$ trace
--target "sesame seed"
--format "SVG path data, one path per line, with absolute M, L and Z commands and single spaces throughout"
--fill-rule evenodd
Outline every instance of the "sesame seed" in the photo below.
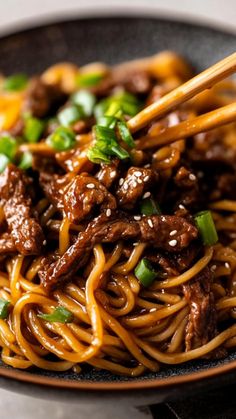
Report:
M 153 228 L 153 223 L 151 219 L 148 219 L 147 221 L 150 227 Z
M 225 267 L 228 269 L 230 269 L 230 264 L 227 262 L 225 262 Z
M 141 216 L 140 215 L 136 215 L 132 218 L 135 218 L 133 219 L 137 221 L 141 220 Z
M 174 236 L 177 232 L 177 230 L 172 230 L 169 235 L 172 236 Z
M 110 177 L 113 178 L 116 176 L 116 171 L 112 171 L 110 174 Z
M 126 182 L 123 186 L 124 190 L 128 190 L 129 187 L 127 183 Z
M 133 243 L 133 247 L 134 245 L 135 247 L 139 245 L 138 244 L 140 243 L 137 242 Z
M 175 247 L 177 244 L 177 240 L 171 240 L 170 242 L 169 240 L 169 244 L 171 247 Z
M 195 175 L 191 173 L 189 176 L 189 179 L 192 181 L 196 180 L 196 176 Z
M 122 186 L 124 182 L 124 178 L 120 178 L 119 182 L 119 186 Z
M 44 247 L 47 243 L 46 240 L 44 240 L 43 243 Z
M 106 216 L 109 217 L 111 216 L 111 209 L 107 209 L 106 212 Z
M 150 168 L 151 164 L 149 164 L 151 163 L 147 164 L 143 167 L 147 168 Z
M 138 177 L 142 176 L 142 172 L 138 171 L 136 171 L 132 174 L 134 174 L 134 176 Z
M 215 271 L 217 267 L 216 265 L 212 265 L 210 269 L 212 270 L 210 271 Z
M 137 180 L 138 184 L 142 184 L 142 181 L 139 177 Z
M 135 188 L 137 187 L 137 182 L 135 181 L 134 180 L 131 184 L 132 187 Z
M 181 204 L 179 204 L 179 208 L 181 209 L 185 209 L 185 207 Z
M 149 179 L 149 175 L 145 176 L 143 180 L 145 181 L 143 182 L 147 182 Z
M 154 308 L 152 308 L 148 311 L 151 313 L 152 312 L 154 312 L 158 309 Z
M 93 183 L 89 183 L 88 185 L 87 183 L 87 188 L 91 189 L 95 188 L 95 185 Z
M 143 199 L 145 199 L 151 196 L 151 193 L 150 192 L 146 192 L 146 194 L 145 192 L 142 198 Z

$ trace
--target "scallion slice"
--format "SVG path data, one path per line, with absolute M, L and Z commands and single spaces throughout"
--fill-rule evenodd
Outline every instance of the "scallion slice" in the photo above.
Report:
M 100 73 L 81 73 L 77 75 L 76 82 L 79 87 L 83 87 L 86 88 L 95 86 L 99 84 L 100 82 L 104 77 L 104 75 Z
M 2 299 L 0 299 L 0 319 L 6 319 L 8 315 L 9 311 L 10 301 Z
M 147 216 L 154 215 L 160 215 L 161 213 L 161 211 L 159 205 L 152 199 L 154 198 L 146 198 L 141 201 L 140 208 L 142 214 Z
M 58 151 L 62 151 L 70 149 L 75 145 L 75 135 L 71 129 L 64 127 L 59 127 L 47 138 L 46 143 L 53 148 Z
M 43 121 L 34 117 L 26 117 L 25 120 L 25 125 L 23 134 L 26 139 L 28 142 L 33 143 L 37 142 L 40 138 L 44 130 L 45 124 Z
M 131 148 L 134 148 L 135 146 L 134 140 L 128 128 L 126 123 L 122 121 L 120 121 L 117 123 L 117 127 L 122 140 Z
M 2 134 L 0 137 L 0 153 L 5 155 L 6 156 L 11 160 L 14 158 L 17 150 L 17 142 L 15 138 L 8 134 Z
M 11 161 L 5 154 L 1 154 L 0 152 L 0 173 L 2 173 L 5 169 L 7 166 Z
M 146 287 L 150 286 L 157 276 L 157 272 L 155 272 L 151 264 L 147 258 L 143 258 L 136 267 L 135 270 L 135 276 L 137 277 L 144 287 Z
M 100 126 L 107 127 L 113 129 L 115 128 L 117 122 L 117 118 L 112 116 L 105 115 L 105 116 L 100 117 L 98 120 L 98 125 Z
M 110 128 L 98 125 L 95 125 L 94 128 L 94 133 L 97 140 L 104 140 L 108 142 L 110 140 L 112 140 L 116 141 L 116 134 L 114 130 Z
M 7 91 L 20 91 L 22 90 L 26 87 L 28 80 L 27 76 L 24 74 L 15 74 L 5 79 L 3 86 L 3 89 Z
M 32 163 L 33 157 L 32 153 L 28 152 L 25 152 L 23 153 L 18 166 L 23 170 L 26 170 L 32 167 Z
M 96 97 L 90 92 L 86 90 L 80 90 L 72 95 L 71 99 L 74 104 L 81 107 L 83 110 L 85 115 L 87 116 L 91 116 L 93 112 L 94 107 L 96 102 Z
M 66 108 L 60 111 L 58 115 L 58 119 L 61 125 L 66 127 L 70 127 L 71 125 L 84 117 L 84 114 L 82 108 L 78 106 L 74 105 L 71 106 Z
M 194 218 L 200 234 L 204 245 L 210 246 L 215 244 L 218 240 L 218 236 L 212 216 L 211 212 L 207 210 L 205 211 L 199 212 Z
M 73 319 L 73 315 L 70 311 L 65 308 L 61 306 L 59 306 L 50 314 L 41 314 L 37 316 L 39 317 L 46 321 L 50 322 L 67 323 L 71 323 Z
M 94 146 L 90 148 L 87 153 L 87 156 L 90 161 L 97 164 L 103 163 L 108 164 L 110 163 L 110 160 L 108 156 L 101 151 L 98 147 Z

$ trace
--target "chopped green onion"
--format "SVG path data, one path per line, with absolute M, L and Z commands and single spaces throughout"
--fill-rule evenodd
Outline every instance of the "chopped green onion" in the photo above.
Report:
M 84 117 L 84 114 L 82 108 L 78 106 L 74 105 L 69 107 L 68 107 L 60 111 L 58 115 L 58 119 L 61 125 L 66 127 L 70 127 L 71 125 Z
M 10 160 L 5 154 L 1 154 L 0 152 L 0 173 L 2 173 L 10 162 Z
M 117 156 L 118 158 L 122 160 L 126 159 L 130 157 L 128 152 L 127 151 L 117 144 L 116 145 L 112 145 L 110 148 L 113 154 Z
M 113 100 L 114 100 L 118 101 L 122 110 L 124 114 L 131 116 L 133 116 L 137 114 L 139 112 L 140 108 L 141 107 L 139 102 L 135 96 L 127 92 L 123 92 L 113 96 Z
M 110 163 L 110 160 L 107 155 L 102 152 L 98 147 L 94 146 L 90 148 L 87 153 L 87 156 L 90 161 L 97 164 L 103 163 L 108 164 Z
M 115 128 L 117 121 L 116 117 L 110 116 L 105 115 L 105 116 L 100 117 L 98 120 L 98 125 L 100 126 L 107 127 L 113 129 Z
M 32 153 L 28 152 L 26 152 L 22 155 L 19 165 L 17 166 L 23 170 L 26 170 L 32 167 L 32 163 L 33 157 Z
M 135 270 L 135 275 L 139 280 L 142 284 L 143 286 L 147 287 L 151 285 L 154 280 L 157 276 L 157 272 L 155 272 L 151 264 L 147 258 L 143 258 L 136 267 Z
M 161 213 L 161 211 L 159 205 L 151 198 L 147 198 L 142 200 L 140 206 L 141 212 L 142 214 L 147 216 L 154 215 L 160 215 Z
M 89 116 L 91 116 L 93 112 L 94 107 L 96 102 L 96 97 L 90 92 L 86 90 L 80 90 L 72 95 L 71 99 L 74 104 L 81 107 L 83 109 L 84 115 Z
M 83 74 L 78 74 L 77 79 L 76 77 L 76 82 L 79 87 L 86 87 L 84 88 L 96 86 L 104 77 L 103 74 L 99 73 L 85 73 Z
M 122 112 L 121 108 L 120 103 L 116 101 L 112 101 L 109 106 L 105 113 L 105 115 L 109 116 L 113 116 L 120 117 L 122 114 Z
M 40 138 L 44 130 L 45 124 L 43 121 L 34 117 L 27 117 L 25 120 L 25 125 L 23 134 L 27 141 L 31 143 L 33 143 L 37 142 Z
M 134 139 L 133 138 L 126 123 L 122 121 L 119 121 L 117 124 L 118 130 L 122 140 L 131 148 L 135 147 Z
M 75 145 L 75 135 L 71 129 L 64 127 L 59 127 L 47 138 L 46 143 L 53 148 L 58 151 L 62 151 L 67 150 L 71 148 Z
M 8 134 L 2 134 L 0 137 L 0 153 L 5 155 L 6 156 L 11 160 L 14 158 L 17 150 L 17 142 L 15 138 L 14 138 Z
M 95 125 L 94 128 L 94 133 L 97 140 L 104 140 L 108 142 L 110 140 L 115 140 L 116 142 L 116 135 L 114 129 L 113 129 L 106 127 L 98 125 Z
M 3 86 L 4 90 L 9 91 L 18 91 L 22 90 L 26 87 L 28 80 L 27 76 L 24 74 L 15 74 L 5 79 Z
M 59 306 L 50 314 L 41 314 L 37 316 L 39 317 L 46 321 L 50 322 L 67 323 L 71 323 L 73 319 L 73 315 L 70 311 L 65 308 L 61 306 Z
M 197 214 L 194 218 L 200 234 L 204 245 L 210 246 L 214 244 L 218 241 L 218 236 L 212 216 L 211 212 L 209 211 L 202 211 Z
M 104 99 L 95 105 L 94 110 L 94 115 L 97 121 L 104 115 L 108 107 L 108 99 Z
M 0 299 L 0 319 L 6 319 L 8 315 L 9 311 L 10 301 L 4 300 L 5 299 Z

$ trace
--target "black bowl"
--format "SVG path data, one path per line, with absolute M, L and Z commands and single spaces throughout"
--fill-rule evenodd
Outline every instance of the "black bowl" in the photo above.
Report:
M 236 44 L 236 35 L 201 26 L 152 18 L 144 18 L 136 17 L 130 18 L 120 17 L 118 18 L 95 18 L 73 20 L 40 27 L 25 31 L 0 39 L 0 70 L 8 74 L 19 72 L 26 72 L 30 74 L 40 73 L 44 69 L 54 63 L 68 60 L 80 65 L 93 61 L 102 61 L 112 64 L 133 58 L 147 56 L 165 49 L 171 49 L 186 57 L 197 71 L 203 69 L 234 51 Z M 155 403 L 182 395 L 187 395 L 200 390 L 230 382 L 234 377 L 234 371 L 236 367 L 236 353 L 233 353 L 225 359 L 218 361 L 198 361 L 162 369 L 160 373 L 146 373 L 142 378 L 125 378 L 115 376 L 107 372 L 97 371 L 87 371 L 78 376 L 71 372 L 61 373 L 47 372 L 34 368 L 27 372 L 19 371 L 0 364 L 0 385 L 9 389 L 36 396 L 78 401 L 110 401 L 122 396 L 122 401 L 128 401 L 137 404 Z

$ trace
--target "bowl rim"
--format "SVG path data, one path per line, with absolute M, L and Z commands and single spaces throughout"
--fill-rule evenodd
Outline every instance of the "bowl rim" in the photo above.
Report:
M 161 378 L 145 378 L 144 380 L 137 378 L 133 381 L 121 381 L 117 382 L 105 381 L 100 381 L 94 382 L 87 380 L 76 381 L 64 378 L 56 378 L 40 375 L 36 373 L 2 366 L 0 364 L 0 379 L 3 378 L 23 383 L 63 390 L 77 390 L 89 392 L 121 392 L 129 390 L 165 389 L 181 385 L 206 381 L 215 377 L 222 376 L 236 371 L 236 359 L 220 365 L 185 374 Z M 215 23 L 210 20 L 206 19 L 201 22 L 188 15 L 175 17 L 169 13 L 159 13 L 157 8 L 154 15 L 148 12 L 141 16 L 140 10 L 136 13 L 131 11 L 127 14 L 121 13 L 116 14 L 110 13 L 111 9 L 105 8 L 108 13 L 104 14 L 104 9 L 99 9 L 99 14 L 95 9 L 95 13 L 84 13 L 74 16 L 70 14 L 62 17 L 61 14 L 52 20 L 50 18 L 43 21 L 39 19 L 32 21 L 30 26 L 17 27 L 16 30 L 4 33 L 0 33 L 0 39 L 3 40 L 12 36 L 55 25 L 78 20 L 95 20 L 115 18 L 115 19 L 124 18 L 133 19 L 138 18 L 149 19 L 149 18 L 167 22 L 182 23 L 186 25 L 215 30 L 236 37 L 236 32 L 220 24 Z

